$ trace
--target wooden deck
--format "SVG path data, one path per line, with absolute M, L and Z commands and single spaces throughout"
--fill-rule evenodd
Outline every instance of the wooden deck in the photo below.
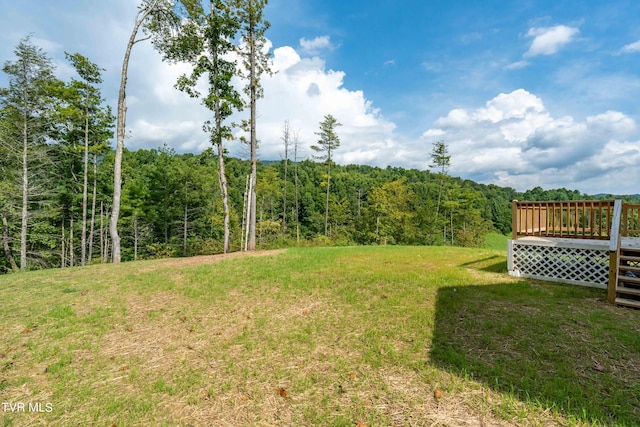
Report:
M 509 242 L 508 268 L 511 275 L 515 276 L 583 285 L 607 289 L 607 300 L 614 304 L 640 308 L 640 205 L 627 204 L 619 200 L 591 201 L 512 202 L 512 238 Z

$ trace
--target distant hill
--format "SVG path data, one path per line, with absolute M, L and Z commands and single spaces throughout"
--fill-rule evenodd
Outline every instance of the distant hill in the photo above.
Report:
M 640 194 L 624 195 L 615 195 L 603 193 L 600 193 L 593 195 L 593 197 L 600 198 L 624 199 L 640 199 Z

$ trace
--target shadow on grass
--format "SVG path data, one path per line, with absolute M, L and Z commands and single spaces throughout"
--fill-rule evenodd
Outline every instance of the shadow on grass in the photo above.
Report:
M 475 269 L 486 272 L 493 273 L 502 273 L 507 272 L 507 262 L 504 256 L 494 255 L 489 257 L 478 260 L 471 261 L 467 263 L 461 264 L 462 267 L 466 267 Z
M 453 373 L 479 381 L 499 392 L 513 395 L 520 400 L 554 410 L 572 420 L 609 425 L 639 425 L 640 415 L 640 312 L 610 306 L 605 303 L 603 290 L 531 281 L 518 283 L 440 288 L 437 296 L 435 322 L 431 358 L 436 365 Z

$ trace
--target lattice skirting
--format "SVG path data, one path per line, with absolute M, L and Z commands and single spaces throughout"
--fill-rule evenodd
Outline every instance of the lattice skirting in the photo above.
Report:
M 576 247 L 569 244 L 565 245 L 544 246 L 513 240 L 509 244 L 509 273 L 514 276 L 532 278 L 549 281 L 553 281 L 583 285 L 601 288 L 606 288 L 608 283 L 609 265 L 609 253 L 607 249 Z

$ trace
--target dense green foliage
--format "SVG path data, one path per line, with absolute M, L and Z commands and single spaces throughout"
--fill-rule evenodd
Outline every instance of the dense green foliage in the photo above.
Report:
M 574 199 L 588 197 L 579 193 L 565 190 L 544 191 L 536 189 L 523 193 L 493 185 L 483 185 L 446 175 L 439 217 L 434 216 L 442 175 L 426 171 L 391 167 L 383 168 L 361 165 L 333 165 L 329 203 L 329 237 L 324 237 L 327 168 L 325 163 L 306 160 L 288 166 L 297 168 L 299 205 L 296 210 L 294 177 L 290 174 L 287 181 L 288 212 L 286 233 L 282 231 L 284 176 L 285 161 L 260 163 L 258 168 L 257 203 L 258 216 L 257 235 L 259 247 L 271 247 L 295 244 L 396 244 L 482 246 L 487 232 L 494 231 L 504 235 L 510 231 L 511 217 L 510 202 L 514 199 Z M 122 214 L 119 222 L 123 240 L 122 251 L 123 260 L 216 253 L 223 251 L 223 216 L 218 177 L 218 159 L 211 149 L 199 154 L 178 154 L 166 146 L 159 149 L 124 152 Z M 65 183 L 82 176 L 81 152 L 77 152 L 78 161 L 68 163 L 68 174 L 59 176 L 60 200 L 64 200 L 64 216 L 56 210 L 47 211 L 39 228 L 30 230 L 32 240 L 37 241 L 47 237 L 51 247 L 41 266 L 62 266 L 62 227 L 64 223 L 67 265 L 70 257 L 69 248 L 75 238 L 75 251 L 79 253 L 80 208 L 79 183 L 74 187 Z M 93 241 L 93 263 L 107 258 L 108 242 L 106 227 L 112 191 L 113 151 L 98 158 L 97 175 L 89 171 L 90 184 L 96 179 L 95 237 Z M 229 157 L 226 162 L 229 186 L 231 250 L 240 249 L 243 202 L 250 162 Z M 19 223 L 9 224 L 10 236 L 17 236 Z M 17 250 L 17 238 L 11 238 L 12 249 Z M 7 269 L 8 261 L 2 256 L 0 263 Z M 61 196 L 75 190 L 76 197 Z

